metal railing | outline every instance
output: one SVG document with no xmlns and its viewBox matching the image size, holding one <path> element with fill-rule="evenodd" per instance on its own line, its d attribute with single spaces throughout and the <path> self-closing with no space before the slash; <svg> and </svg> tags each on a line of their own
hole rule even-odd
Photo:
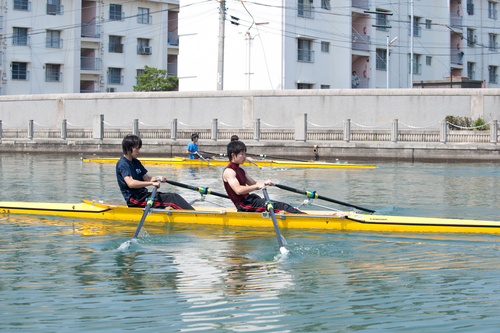
<svg viewBox="0 0 500 333">
<path fill-rule="evenodd" d="M 52 72 L 46 71 L 45 76 L 45 81 L 48 82 L 62 82 L 62 77 L 63 73 L 61 72 Z"/>
<path fill-rule="evenodd" d="M 352 48 L 354 49 L 361 50 L 365 50 L 369 51 L 370 49 L 370 36 L 357 33 L 352 33 Z"/>
<path fill-rule="evenodd" d="M 12 43 L 13 45 L 26 46 L 30 45 L 30 36 L 24 36 L 14 35 L 12 38 Z"/>
<path fill-rule="evenodd" d="M 498 84 L 498 74 L 493 73 L 489 73 L 489 83 Z"/>
<path fill-rule="evenodd" d="M 169 32 L 168 35 L 168 43 L 169 45 L 178 46 L 179 44 L 179 38 L 178 33 Z"/>
<path fill-rule="evenodd" d="M 124 44 L 122 44 L 110 43 L 108 47 L 108 52 L 117 53 L 123 53 L 123 50 Z"/>
<path fill-rule="evenodd" d="M 81 37 L 100 38 L 101 36 L 101 25 L 86 23 L 82 23 L 81 29 Z"/>
<path fill-rule="evenodd" d="M 313 50 L 303 49 L 298 49 L 298 56 L 297 60 L 301 62 L 308 62 L 313 63 L 315 59 Z"/>
<path fill-rule="evenodd" d="M 451 13 L 450 14 L 450 23 L 451 27 L 462 29 L 463 25 L 463 16 L 457 14 Z"/>
<path fill-rule="evenodd" d="M 123 85 L 124 81 L 124 77 L 123 75 L 115 74 L 108 74 L 108 84 L 110 84 Z"/>
<path fill-rule="evenodd" d="M 64 12 L 64 6 L 62 5 L 51 4 L 47 4 L 46 7 L 46 13 L 49 15 L 62 15 Z"/>
<path fill-rule="evenodd" d="M 12 70 L 12 74 L 11 78 L 12 80 L 21 81 L 29 81 L 30 73 L 29 71 L 25 70 Z"/>
<path fill-rule="evenodd" d="M 101 58 L 82 56 L 81 57 L 81 70 L 100 70 L 101 68 Z"/>
<path fill-rule="evenodd" d="M 413 30 L 414 35 L 412 36 L 417 37 L 421 37 L 422 33 L 422 31 L 421 26 L 417 25 L 414 25 L 413 28 L 414 32 Z M 408 29 L 408 33 L 411 37 L 411 27 L 409 27 Z"/>
<path fill-rule="evenodd" d="M 31 11 L 31 2 L 26 0 L 14 0 L 14 10 L 25 11 Z"/>
<path fill-rule="evenodd" d="M 488 10 L 488 18 L 490 18 L 496 20 L 498 19 L 498 14 L 497 10 L 489 9 Z"/>
<path fill-rule="evenodd" d="M 46 40 L 46 45 L 44 45 L 48 48 L 62 48 L 63 44 L 63 39 L 59 38 L 53 38 L 47 37 Z"/>
<path fill-rule="evenodd" d="M 125 17 L 125 13 L 124 12 L 116 11 L 109 11 L 109 20 L 114 21 L 124 21 Z"/>
<path fill-rule="evenodd" d="M 498 52 L 498 42 L 494 42 L 490 41 L 489 46 L 489 50 L 491 51 Z"/>
<path fill-rule="evenodd" d="M 152 24 L 152 15 L 148 15 L 140 14 L 137 17 L 137 23 L 142 24 Z"/>
<path fill-rule="evenodd" d="M 413 74 L 420 75 L 422 74 L 422 64 L 414 64 L 413 70 Z M 411 74 L 411 63 L 408 63 L 408 73 Z"/>
<path fill-rule="evenodd" d="M 451 60 L 449 61 L 452 63 L 463 65 L 463 60 L 464 52 L 452 49 L 450 53 Z"/>
<path fill-rule="evenodd" d="M 470 80 L 474 80 L 475 78 L 475 71 L 468 70 L 467 73 L 468 76 Z"/>
</svg>

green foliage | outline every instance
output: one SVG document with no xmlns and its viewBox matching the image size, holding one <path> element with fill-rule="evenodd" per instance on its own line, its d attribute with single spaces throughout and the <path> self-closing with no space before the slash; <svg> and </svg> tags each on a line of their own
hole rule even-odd
<svg viewBox="0 0 500 333">
<path fill-rule="evenodd" d="M 462 127 L 471 127 L 469 130 L 489 130 L 489 125 L 484 126 L 482 126 L 486 124 L 484 120 L 480 117 L 474 121 L 473 119 L 469 117 L 451 116 L 446 116 L 445 120 L 448 122 L 448 126 L 450 130 L 467 130 L 466 128 L 459 128 Z M 473 127 L 478 127 L 480 128 L 471 128 Z"/>
<path fill-rule="evenodd" d="M 136 77 L 138 84 L 133 87 L 135 91 L 170 91 L 175 90 L 178 86 L 178 78 L 174 76 L 168 76 L 166 70 L 159 69 L 145 66 L 145 74 L 140 76 Z"/>
</svg>

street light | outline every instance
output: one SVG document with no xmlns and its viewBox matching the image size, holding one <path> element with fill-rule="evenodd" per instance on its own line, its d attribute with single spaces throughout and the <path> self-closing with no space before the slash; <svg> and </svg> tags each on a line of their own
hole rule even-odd
<svg viewBox="0 0 500 333">
<path fill-rule="evenodd" d="M 389 42 L 389 36 L 387 36 L 387 89 L 389 89 L 389 46 L 396 41 L 398 37 L 396 37 Z"/>
</svg>

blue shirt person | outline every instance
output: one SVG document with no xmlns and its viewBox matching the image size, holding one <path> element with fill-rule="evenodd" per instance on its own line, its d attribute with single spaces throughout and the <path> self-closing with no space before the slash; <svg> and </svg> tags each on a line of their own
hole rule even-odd
<svg viewBox="0 0 500 333">
<path fill-rule="evenodd" d="M 189 154 L 190 159 L 197 159 L 198 157 L 196 153 L 198 152 L 197 142 L 199 137 L 197 133 L 193 133 L 191 137 L 191 141 L 188 145 L 187 148 L 186 153 Z"/>
</svg>

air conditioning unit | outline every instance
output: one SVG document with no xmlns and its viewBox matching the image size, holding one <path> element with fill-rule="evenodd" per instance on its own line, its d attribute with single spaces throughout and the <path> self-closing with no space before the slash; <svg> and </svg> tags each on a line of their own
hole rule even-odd
<svg viewBox="0 0 500 333">
<path fill-rule="evenodd" d="M 152 47 L 150 46 L 140 46 L 138 49 L 138 53 L 144 55 L 151 55 L 152 53 Z"/>
<path fill-rule="evenodd" d="M 116 92 L 116 88 L 107 88 L 106 91 L 111 93 L 112 92 Z"/>
</svg>

